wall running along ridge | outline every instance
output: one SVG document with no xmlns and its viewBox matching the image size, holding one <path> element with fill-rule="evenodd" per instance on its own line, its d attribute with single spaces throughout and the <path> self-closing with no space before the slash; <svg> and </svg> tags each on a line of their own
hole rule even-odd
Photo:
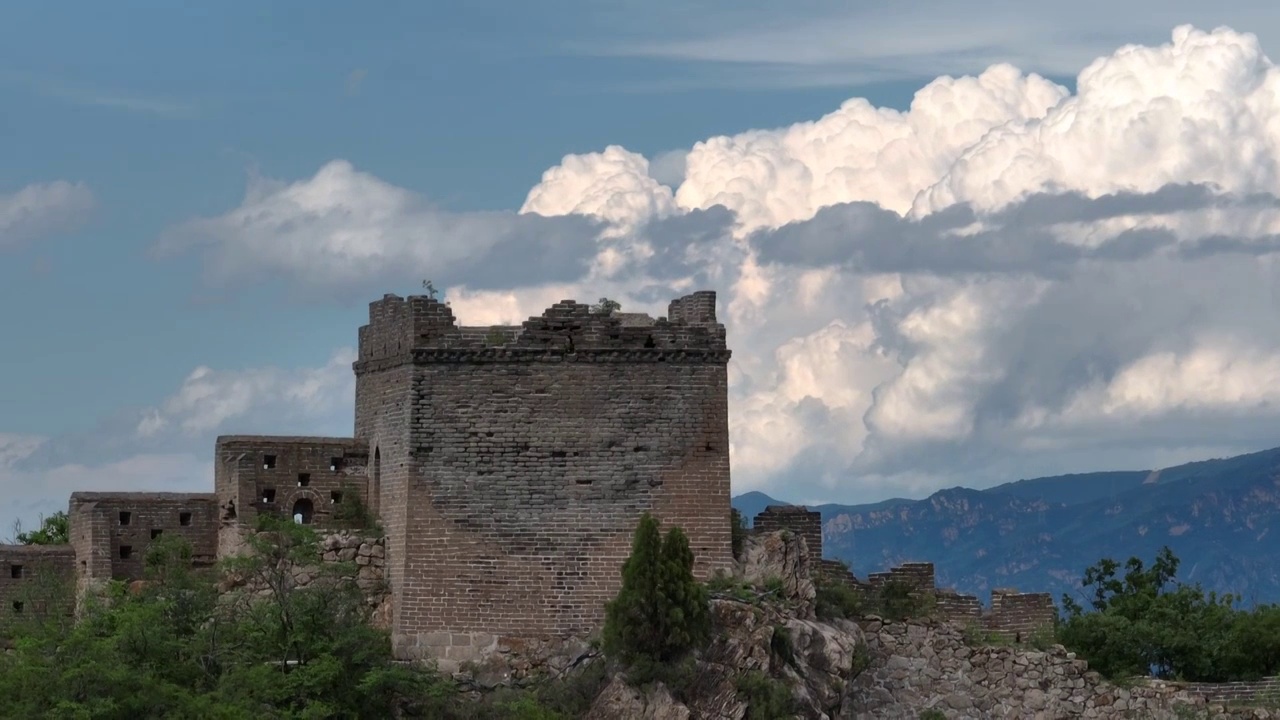
<svg viewBox="0 0 1280 720">
<path fill-rule="evenodd" d="M 961 625 L 974 626 L 1016 642 L 1028 640 L 1036 633 L 1050 631 L 1056 619 L 1056 609 L 1049 593 L 1022 593 L 1013 588 L 1000 588 L 992 590 L 990 608 L 986 611 L 977 596 L 959 594 L 953 590 L 936 588 L 934 563 L 922 562 L 904 563 L 885 572 L 871 573 L 865 581 L 858 580 L 842 562 L 822 559 L 822 530 L 820 513 L 800 506 L 771 505 L 753 519 L 752 533 L 766 533 L 787 530 L 803 538 L 818 574 L 828 581 L 845 583 L 861 591 L 875 591 L 891 583 L 908 587 L 915 596 L 928 598 L 937 617 Z"/>
<path fill-rule="evenodd" d="M 385 538 L 355 547 L 360 579 L 391 587 L 393 651 L 401 659 L 431 658 L 456 664 L 515 647 L 540 647 L 548 641 L 586 636 L 602 626 L 604 604 L 616 594 L 636 524 L 644 511 L 687 532 L 700 578 L 731 566 L 726 328 L 716 320 L 714 292 L 697 292 L 670 302 L 665 319 L 634 313 L 595 313 L 585 304 L 565 300 L 519 326 L 459 327 L 448 306 L 429 297 L 389 295 L 370 304 L 369 324 L 359 329 L 354 438 L 224 435 L 215 444 L 214 493 L 74 493 L 70 501 L 71 548 L 52 553 L 83 590 L 109 580 L 141 580 L 150 543 L 163 536 L 180 535 L 190 542 L 200 565 L 242 552 L 262 516 L 288 517 L 335 530 L 344 504 L 360 498 L 385 529 Z M 325 551 L 336 556 L 351 552 L 345 545 Z M 5 599 L 15 592 L 0 584 Z M 294 579 L 308 579 L 306 567 Z"/>
</svg>

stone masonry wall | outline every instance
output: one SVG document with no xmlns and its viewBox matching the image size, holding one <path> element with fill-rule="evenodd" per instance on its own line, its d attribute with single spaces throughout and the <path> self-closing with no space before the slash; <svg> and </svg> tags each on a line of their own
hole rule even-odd
<svg viewBox="0 0 1280 720">
<path fill-rule="evenodd" d="M 325 533 L 321 538 L 320 553 L 315 563 L 298 565 L 289 568 L 293 582 L 297 588 L 307 587 L 320 578 L 330 576 L 330 569 L 340 563 L 351 563 L 355 568 L 349 572 L 340 572 L 332 576 L 337 580 L 355 582 L 362 592 L 376 625 L 389 628 L 391 612 L 390 589 L 385 579 L 386 551 L 385 538 L 366 536 L 349 530 Z M 263 592 L 266 588 L 255 586 L 251 579 L 235 578 L 223 587 L 223 591 L 244 590 L 251 592 Z"/>
<path fill-rule="evenodd" d="M 207 566 L 216 561 L 218 528 L 217 502 L 214 494 L 194 493 L 134 493 L 76 492 L 71 495 L 68 515 L 80 586 L 116 579 L 126 580 L 142 578 L 147 550 L 152 541 L 166 534 L 183 536 L 192 546 L 194 563 Z"/>
<path fill-rule="evenodd" d="M 990 630 L 1007 634 L 1015 640 L 1024 640 L 1047 626 L 1051 627 L 1056 617 L 1056 608 L 1050 593 L 1020 593 L 1013 589 L 994 589 L 992 593 L 990 612 L 985 617 L 984 624 Z"/>
<path fill-rule="evenodd" d="M 1017 718 L 1045 720 L 1142 718 L 1148 720 L 1172 720 L 1183 717 L 1270 718 L 1266 711 L 1222 707 L 1216 694 L 1222 686 L 1202 686 L 1152 681 L 1120 689 L 1087 668 L 1087 663 L 1057 645 L 1046 652 L 1033 652 L 1007 646 L 969 647 L 960 628 L 950 624 L 895 623 L 871 618 L 861 624 L 873 661 L 869 669 L 857 677 L 849 691 L 854 704 L 846 719 L 915 720 L 926 710 L 934 709 L 950 720 Z M 1187 715 L 1188 709 L 1202 714 Z"/>
<path fill-rule="evenodd" d="M 797 534 L 805 540 L 811 558 L 816 561 L 822 557 L 823 542 L 821 514 L 817 511 L 811 511 L 802 506 L 778 505 L 770 505 L 753 519 L 752 532 L 766 533 L 782 530 L 788 530 Z"/>
<path fill-rule="evenodd" d="M 939 618 L 960 625 L 978 624 L 986 630 L 1003 635 L 1012 640 L 1025 640 L 1035 633 L 1052 627 L 1056 619 L 1056 607 L 1049 593 L 1021 593 L 1011 587 L 992 590 L 990 609 L 984 611 L 981 602 L 974 596 L 957 593 L 953 590 L 936 588 L 933 563 L 914 562 L 901 565 L 884 572 L 870 574 L 864 586 L 877 589 L 891 582 L 909 585 L 916 594 L 930 596 L 934 602 L 934 610 Z"/>
<path fill-rule="evenodd" d="M 285 517 L 299 515 L 309 524 L 326 525 L 348 493 L 355 493 L 366 499 L 369 455 L 366 443 L 350 438 L 275 436 L 222 436 L 217 439 L 215 453 L 215 493 L 218 499 L 220 528 L 218 540 L 219 554 L 225 556 L 239 551 L 243 533 L 254 529 L 258 516 L 264 514 Z"/>
<path fill-rule="evenodd" d="M 0 646 L 4 645 L 5 639 L 15 626 L 32 617 L 46 617 L 57 614 L 69 616 L 74 612 L 75 584 L 75 556 L 73 548 L 67 545 L 0 545 Z"/>
<path fill-rule="evenodd" d="M 393 640 L 398 657 L 434 657 L 457 661 L 481 658 L 510 637 L 582 636 L 600 627 L 605 602 L 615 594 L 636 523 L 644 510 L 687 531 L 701 577 L 730 564 L 727 360 L 723 326 L 715 322 L 713 293 L 699 293 L 672 302 L 668 318 L 647 323 L 589 312 L 587 305 L 564 301 L 515 329 L 486 334 L 457 327 L 447 306 L 424 297 L 389 297 L 370 306 L 370 325 L 360 329 L 356 434 L 381 458 L 380 499 L 382 520 L 392 541 L 390 575 L 396 601 Z"/>
</svg>

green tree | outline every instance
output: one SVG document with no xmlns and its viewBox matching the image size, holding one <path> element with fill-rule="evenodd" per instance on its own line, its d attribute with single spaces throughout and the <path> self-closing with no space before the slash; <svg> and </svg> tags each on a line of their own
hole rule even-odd
<svg viewBox="0 0 1280 720">
<path fill-rule="evenodd" d="M 1195 681 L 1218 682 L 1259 677 L 1280 670 L 1280 612 L 1267 605 L 1247 611 L 1235 607 L 1236 597 L 1206 591 L 1198 584 L 1180 583 L 1175 579 L 1180 563 L 1169 548 L 1164 547 L 1149 567 L 1135 556 L 1123 564 L 1104 558 L 1084 571 L 1083 586 L 1092 590 L 1087 609 L 1068 595 L 1063 598 L 1065 613 L 1059 632 L 1059 641 L 1084 656 L 1093 668 L 1110 677 L 1154 674 L 1158 677 Z"/>
<path fill-rule="evenodd" d="M 394 664 L 388 634 L 370 626 L 367 607 L 354 583 L 340 581 L 346 570 L 299 586 L 293 562 L 315 566 L 319 551 L 313 531 L 285 520 L 250 539 L 254 554 L 227 564 L 227 585 L 249 581 L 250 587 L 219 597 L 216 571 L 192 567 L 191 549 L 181 539 L 164 536 L 148 549 L 144 584 L 113 583 L 99 596 L 89 596 L 77 624 L 28 625 L 10 653 L 0 653 L 0 695 L 7 698 L 0 717 L 112 720 L 139 718 L 281 719 L 324 718 L 377 719 L 397 716 L 399 709 L 412 704 L 423 717 L 453 718 L 460 704 L 453 685 L 424 670 Z"/>
<path fill-rule="evenodd" d="M 591 306 L 591 312 L 597 314 L 607 315 L 613 312 L 621 309 L 621 303 L 602 296 L 599 301 Z"/>
<path fill-rule="evenodd" d="M 65 544 L 69 542 L 69 522 L 67 513 L 63 510 L 46 517 L 42 517 L 39 529 L 28 532 L 22 532 L 20 524 L 15 527 L 17 543 L 27 545 L 44 545 Z"/>
<path fill-rule="evenodd" d="M 694 556 L 690 548 L 687 536 L 681 528 L 673 527 L 666 534 L 662 548 L 661 594 L 664 602 L 666 635 L 662 652 L 665 659 L 678 659 L 692 650 L 703 646 L 709 637 L 711 621 L 710 614 L 709 593 L 705 585 L 697 581 L 693 574 Z"/>
<path fill-rule="evenodd" d="M 668 664 L 682 660 L 706 639 L 709 626 L 709 599 L 706 589 L 694 579 L 692 569 L 695 560 L 682 529 L 674 528 L 662 540 L 659 521 L 646 512 L 641 518 L 634 537 L 631 555 L 623 566 L 622 585 L 617 596 L 607 606 L 603 638 L 605 652 L 629 665 L 640 663 Z"/>
</svg>

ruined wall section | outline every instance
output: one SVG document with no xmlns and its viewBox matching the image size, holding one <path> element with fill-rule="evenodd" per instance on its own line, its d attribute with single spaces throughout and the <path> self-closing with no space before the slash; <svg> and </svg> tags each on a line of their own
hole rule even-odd
<svg viewBox="0 0 1280 720">
<path fill-rule="evenodd" d="M 17 626 L 31 619 L 49 617 L 53 615 L 72 616 L 75 605 L 75 549 L 69 545 L 0 545 L 0 647 L 4 646 L 5 640 Z"/>
<path fill-rule="evenodd" d="M 770 505 L 753 519 L 752 532 L 767 533 L 783 530 L 789 530 L 804 539 L 811 559 L 816 564 L 822 558 L 823 544 L 821 513 L 817 511 L 812 511 L 802 506 L 782 505 Z"/>
<path fill-rule="evenodd" d="M 1042 592 L 1034 593 L 1021 593 L 1012 588 L 1001 588 L 992 590 L 990 611 L 985 615 L 984 624 L 988 629 L 1008 635 L 1015 641 L 1025 641 L 1035 634 L 1053 626 L 1056 616 L 1056 607 L 1050 594 Z"/>
<path fill-rule="evenodd" d="M 892 583 L 907 586 L 916 597 L 927 597 L 931 604 L 931 612 L 939 619 L 962 626 L 977 626 L 989 632 L 1000 634 L 1010 640 L 1024 643 L 1037 633 L 1053 627 L 1058 615 L 1050 593 L 1022 593 L 1013 588 L 993 589 L 989 608 L 984 608 L 982 602 L 975 596 L 958 593 L 951 589 L 936 588 L 936 573 L 933 563 L 911 562 L 894 567 L 885 572 L 871 573 L 864 582 L 825 563 L 818 567 L 827 580 L 846 582 L 863 589 L 872 591 L 883 588 Z"/>
<path fill-rule="evenodd" d="M 198 565 L 211 565 L 216 561 L 218 545 L 218 523 L 217 500 L 215 494 L 197 493 L 76 492 L 71 495 L 69 512 L 72 546 L 76 553 L 80 588 L 109 580 L 131 580 L 143 578 L 146 552 L 152 542 L 164 535 L 175 534 L 185 538 L 192 546 L 194 562 Z"/>
<path fill-rule="evenodd" d="M 494 649 L 501 638 L 585 635 L 600 626 L 605 602 L 615 594 L 637 519 L 646 510 L 688 532 L 701 577 L 731 564 L 730 540 L 726 349 L 723 326 L 715 322 L 713 293 L 700 293 L 671 303 L 669 318 L 641 324 L 635 318 L 591 313 L 587 305 L 564 300 L 526 323 L 504 344 L 476 342 L 479 334 L 456 326 L 448 307 L 425 298 L 387 298 L 371 306 L 371 324 L 361 329 L 356 433 L 382 452 L 382 518 L 392 540 L 388 570 L 396 600 L 393 638 L 398 656 L 472 659 Z M 411 334 L 386 324 L 412 325 Z M 408 397 L 409 407 L 392 401 Z"/>
<path fill-rule="evenodd" d="M 364 442 L 351 438 L 288 436 L 221 436 L 216 443 L 215 493 L 219 504 L 219 527 L 218 550 L 220 556 L 235 554 L 242 548 L 243 533 L 254 530 L 259 517 L 265 513 L 278 517 L 300 517 L 304 523 L 327 527 L 333 523 L 334 513 L 355 494 L 367 502 L 368 449 Z"/>
</svg>

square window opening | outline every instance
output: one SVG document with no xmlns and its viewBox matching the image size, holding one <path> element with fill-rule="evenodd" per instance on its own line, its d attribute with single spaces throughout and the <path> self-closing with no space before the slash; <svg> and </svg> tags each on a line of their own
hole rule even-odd
<svg viewBox="0 0 1280 720">
<path fill-rule="evenodd" d="M 308 487 L 310 483 L 311 477 L 310 473 L 299 473 L 298 476 L 297 483 L 298 487 Z"/>
<path fill-rule="evenodd" d="M 341 491 L 333 491 L 330 493 L 331 497 L 331 504 L 338 504 L 342 502 L 343 495 Z"/>
<path fill-rule="evenodd" d="M 342 469 L 343 465 L 343 458 L 339 457 L 332 457 L 330 460 L 330 471 L 336 472 Z"/>
<path fill-rule="evenodd" d="M 130 559 L 132 556 L 132 547 L 127 545 L 123 545 L 119 547 L 119 555 L 120 559 Z"/>
<path fill-rule="evenodd" d="M 263 457 L 263 469 L 274 469 L 276 466 L 277 456 L 273 454 L 265 454 Z"/>
<path fill-rule="evenodd" d="M 158 538 L 162 535 L 163 531 L 162 529 L 151 529 L 150 534 L 151 539 L 154 540 Z"/>
<path fill-rule="evenodd" d="M 267 488 L 262 491 L 262 503 L 271 503 L 275 502 L 276 492 L 274 488 Z"/>
<path fill-rule="evenodd" d="M 181 526 L 190 526 L 192 521 L 192 513 L 188 512 L 181 512 L 179 515 L 179 521 Z"/>
<path fill-rule="evenodd" d="M 13 612 L 18 613 L 22 613 L 24 608 L 24 602 L 15 600 L 12 603 Z"/>
<path fill-rule="evenodd" d="M 127 526 L 131 524 L 131 512 L 125 511 L 121 511 L 119 514 L 119 524 L 122 526 Z"/>
<path fill-rule="evenodd" d="M 10 572 L 11 578 L 15 579 L 19 579 L 23 577 L 23 566 L 19 564 L 15 564 L 10 566 Z"/>
</svg>

